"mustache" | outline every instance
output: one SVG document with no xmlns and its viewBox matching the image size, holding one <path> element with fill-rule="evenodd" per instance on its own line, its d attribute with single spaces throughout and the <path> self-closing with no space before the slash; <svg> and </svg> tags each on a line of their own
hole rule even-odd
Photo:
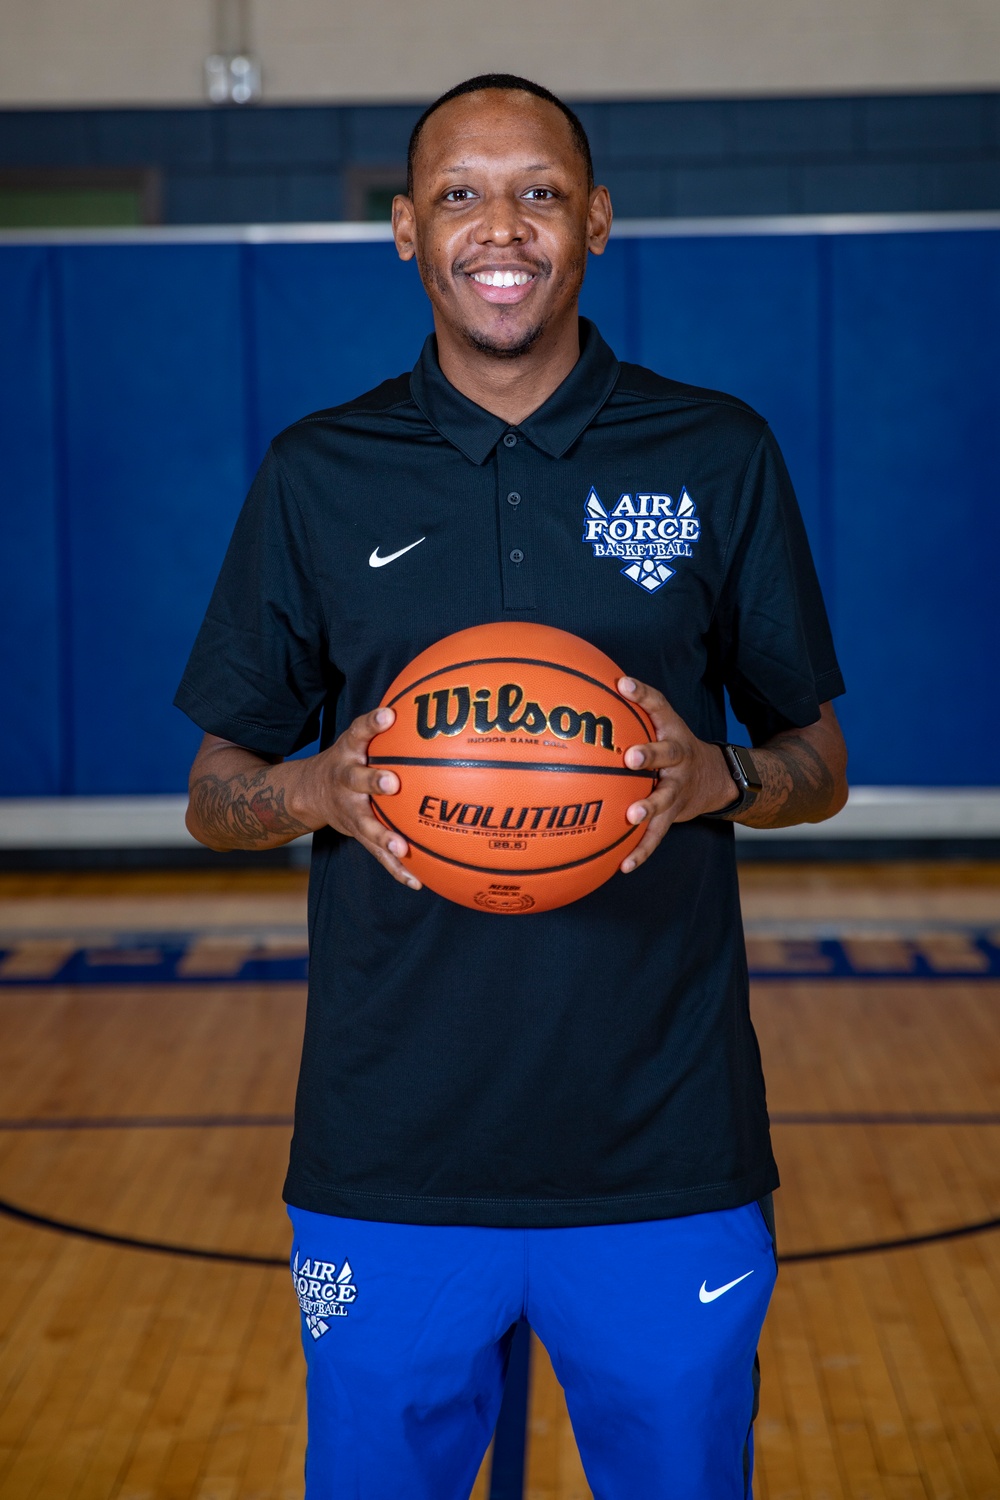
<svg viewBox="0 0 1000 1500">
<path fill-rule="evenodd" d="M 539 276 L 547 277 L 552 274 L 552 263 L 543 257 L 519 255 L 516 259 L 511 259 L 510 264 L 511 268 L 526 269 Z M 462 275 L 482 264 L 484 257 L 482 253 L 453 261 L 452 270 L 455 275 Z M 502 270 L 507 267 L 503 256 L 491 257 L 492 268 Z"/>
</svg>

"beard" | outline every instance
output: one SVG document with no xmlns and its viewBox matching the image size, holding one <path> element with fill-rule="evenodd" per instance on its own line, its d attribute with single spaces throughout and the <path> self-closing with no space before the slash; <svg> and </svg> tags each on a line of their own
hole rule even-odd
<svg viewBox="0 0 1000 1500">
<path fill-rule="evenodd" d="M 490 333 L 471 325 L 464 325 L 458 330 L 469 347 L 489 357 L 504 360 L 522 358 L 533 348 L 545 331 L 550 319 L 545 316 L 528 328 L 512 332 L 506 339 L 503 335 L 503 320 L 501 315 L 500 328 Z M 473 258 L 456 261 L 451 268 L 452 278 L 424 260 L 418 250 L 418 269 L 429 295 L 433 286 L 443 301 L 449 300 L 453 294 L 453 278 L 467 275 L 466 267 L 475 262 Z M 552 277 L 552 263 L 546 258 L 532 258 L 527 263 L 539 279 Z M 582 282 L 582 262 L 575 262 L 566 269 L 570 280 L 575 276 Z"/>
<path fill-rule="evenodd" d="M 467 343 L 479 352 L 500 359 L 515 359 L 526 355 L 541 336 L 546 325 L 542 320 L 534 326 L 520 333 L 514 342 L 503 342 L 494 337 L 471 328 L 464 328 L 462 332 Z"/>
</svg>

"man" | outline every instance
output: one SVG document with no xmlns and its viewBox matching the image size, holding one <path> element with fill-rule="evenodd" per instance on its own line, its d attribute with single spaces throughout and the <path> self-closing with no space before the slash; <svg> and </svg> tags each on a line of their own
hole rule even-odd
<svg viewBox="0 0 1000 1500">
<path fill-rule="evenodd" d="M 413 372 L 277 437 L 248 498 L 177 700 L 207 733 L 192 771 L 189 828 L 214 849 L 274 847 L 312 829 L 310 992 L 287 1196 L 308 1367 L 307 1497 L 466 1498 L 496 1419 L 511 1328 L 525 1316 L 545 1343 L 564 1387 L 588 1479 L 599 1500 L 721 1500 L 749 1494 L 757 1339 L 776 1273 L 768 1216 L 775 1173 L 758 1054 L 749 1016 L 731 820 L 769 827 L 826 819 L 846 800 L 844 745 L 829 700 L 843 690 L 798 510 L 778 450 L 763 420 L 737 400 L 621 364 L 576 309 L 587 254 L 604 251 L 612 218 L 607 190 L 593 185 L 589 146 L 577 118 L 544 88 L 495 74 L 463 84 L 430 107 L 413 132 L 408 193 L 393 204 L 397 251 L 417 263 L 436 326 Z M 510 919 L 457 907 L 419 887 L 402 841 L 373 818 L 369 795 L 397 791 L 397 777 L 366 765 L 367 746 L 393 713 L 373 706 L 416 652 L 449 632 L 494 619 L 533 619 L 584 635 L 635 674 L 618 687 L 651 714 L 658 740 L 626 750 L 626 764 L 658 769 L 657 790 L 628 813 L 646 832 L 619 875 L 582 901 L 550 913 Z M 753 752 L 725 748 L 724 687 L 755 745 Z M 684 516 L 674 548 L 633 521 Z M 321 732 L 319 754 L 285 761 Z M 609 545 L 628 530 L 635 547 Z"/>
</svg>

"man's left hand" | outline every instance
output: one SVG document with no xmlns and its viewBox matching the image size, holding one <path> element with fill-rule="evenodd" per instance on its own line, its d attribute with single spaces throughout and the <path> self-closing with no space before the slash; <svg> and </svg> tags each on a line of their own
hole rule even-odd
<svg viewBox="0 0 1000 1500">
<path fill-rule="evenodd" d="M 657 787 L 649 796 L 629 806 L 626 816 L 631 824 L 647 823 L 642 839 L 621 864 L 622 873 L 629 873 L 645 862 L 674 822 L 685 821 L 716 811 L 734 802 L 738 792 L 719 747 L 699 740 L 658 690 L 625 676 L 617 683 L 622 696 L 644 709 L 654 724 L 656 741 L 634 746 L 625 751 L 625 764 L 631 769 L 655 769 L 659 776 Z"/>
<path fill-rule="evenodd" d="M 738 791 L 719 746 L 699 740 L 658 690 L 627 677 L 617 683 L 623 697 L 641 706 L 649 714 L 655 729 L 656 741 L 628 748 L 624 761 L 631 769 L 650 768 L 658 772 L 658 785 L 648 797 L 631 805 L 626 814 L 631 824 L 647 824 L 642 839 L 620 866 L 626 874 L 646 861 L 673 823 L 721 811 L 736 801 Z M 832 703 L 821 703 L 817 720 L 803 727 L 788 727 L 752 749 L 753 762 L 761 782 L 761 793 L 733 820 L 758 828 L 779 828 L 824 821 L 842 809 L 847 800 L 847 751 Z"/>
</svg>

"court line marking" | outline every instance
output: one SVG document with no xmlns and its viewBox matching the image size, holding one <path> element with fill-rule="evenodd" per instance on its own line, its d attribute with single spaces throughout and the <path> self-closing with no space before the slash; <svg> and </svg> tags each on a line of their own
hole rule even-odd
<svg viewBox="0 0 1000 1500">
<path fill-rule="evenodd" d="M 288 1259 L 174 1244 L 113 1233 L 40 1214 L 0 1197 L 0 1215 L 32 1227 L 122 1248 L 227 1263 L 288 1269 Z M 784 1265 L 894 1251 L 967 1237 L 1000 1229 L 1000 1216 L 985 1220 L 899 1238 L 800 1251 L 778 1252 L 779 1265 Z"/>
<path fill-rule="evenodd" d="M 195 1128 L 291 1127 L 294 1123 L 293 1115 L 264 1114 L 260 1115 L 241 1114 L 233 1115 L 197 1115 L 57 1117 L 22 1117 L 0 1118 L 0 1131 L 93 1130 Z"/>
<path fill-rule="evenodd" d="M 116 1234 L 76 1223 L 41 1215 L 0 1197 L 0 1215 L 34 1227 L 119 1247 L 229 1263 L 288 1268 L 290 1259 L 182 1245 Z"/>
<path fill-rule="evenodd" d="M 201 1115 L 175 1115 L 0 1117 L 0 1131 L 19 1132 L 63 1130 L 163 1129 L 180 1128 L 290 1128 L 295 1122 L 292 1114 L 205 1114 Z M 769 1116 L 771 1125 L 922 1126 L 1000 1126 L 1000 1111 L 962 1112 L 887 1112 L 869 1111 L 835 1112 L 772 1111 Z"/>
</svg>

